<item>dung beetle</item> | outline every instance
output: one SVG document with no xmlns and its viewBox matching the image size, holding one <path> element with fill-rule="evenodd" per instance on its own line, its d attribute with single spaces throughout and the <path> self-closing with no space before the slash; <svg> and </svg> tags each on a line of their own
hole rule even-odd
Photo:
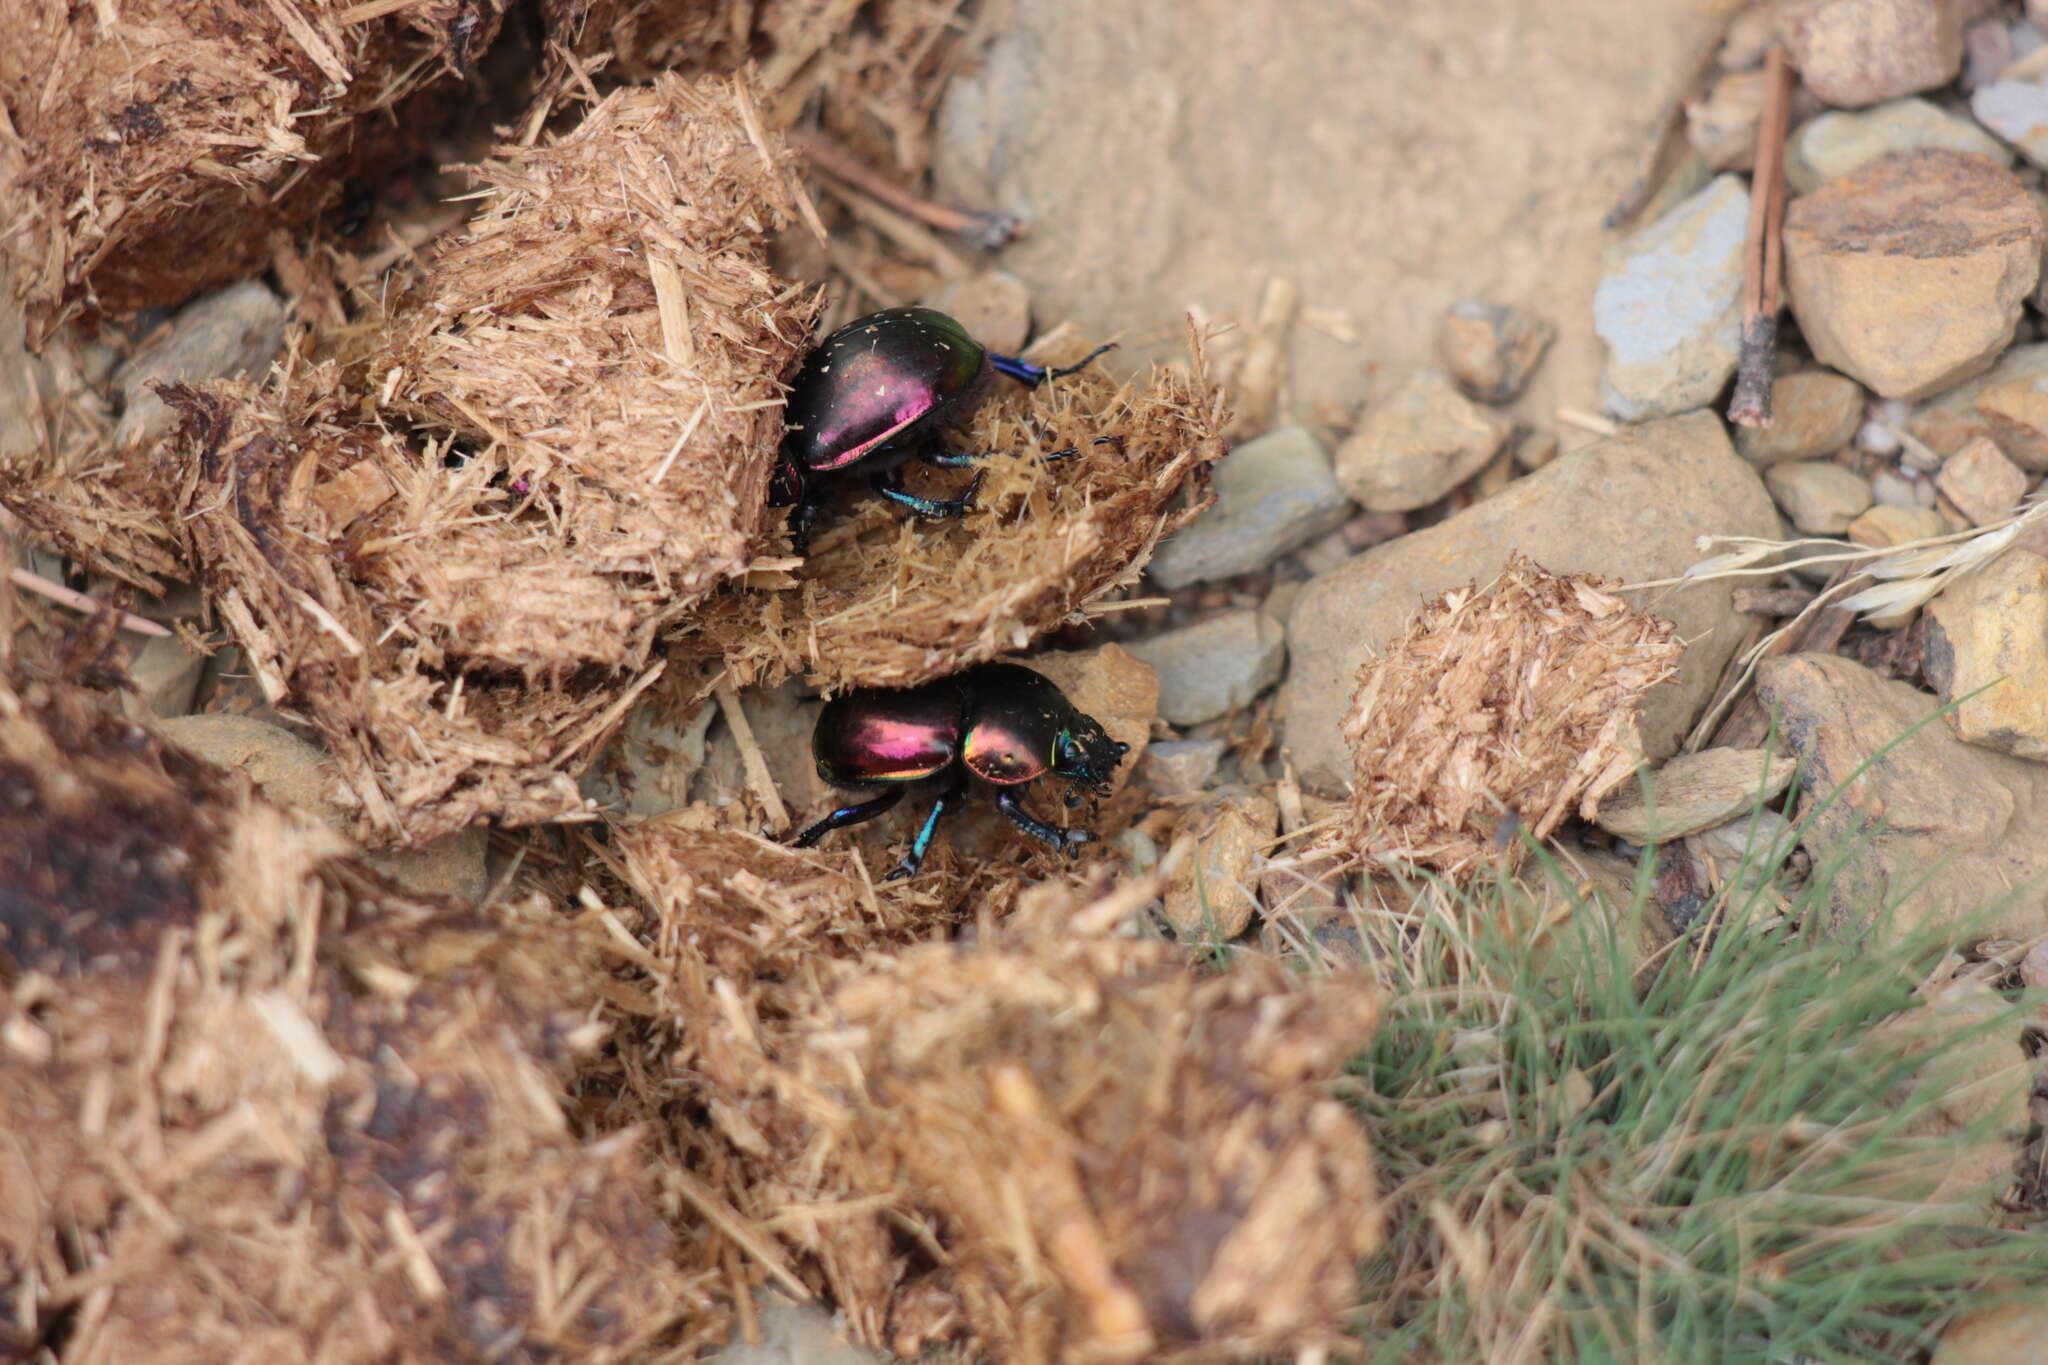
<svg viewBox="0 0 2048 1365">
<path fill-rule="evenodd" d="M 1084 368 L 1115 344 L 1099 347 L 1073 366 L 1051 369 L 989 351 L 952 317 L 933 309 L 912 306 L 887 309 L 855 319 L 830 334 L 806 356 L 791 383 L 785 409 L 786 432 L 771 500 L 777 505 L 795 504 L 789 519 L 794 545 L 802 553 L 825 496 L 821 478 L 857 468 L 868 470 L 873 491 L 925 518 L 959 517 L 970 507 L 981 476 L 958 498 L 938 499 L 915 495 L 900 486 L 900 465 L 912 455 L 937 468 L 970 468 L 981 455 L 950 452 L 937 443 L 938 432 L 971 413 L 997 371 L 1033 388 Z M 1069 448 L 1047 458 L 1059 458 L 1077 453 Z"/>
<path fill-rule="evenodd" d="M 827 833 L 871 820 L 893 808 L 914 785 L 937 791 L 936 799 L 904 858 L 885 880 L 913 875 L 921 866 L 942 817 L 963 802 L 973 783 L 992 788 L 996 806 L 1019 830 L 1061 851 L 1093 839 L 1085 830 L 1065 831 L 1032 817 L 1020 804 L 1023 786 L 1048 773 L 1071 780 L 1066 805 L 1079 806 L 1084 788 L 1100 795 L 1129 746 L 1110 737 L 1097 720 L 1078 711 L 1052 682 L 1028 667 L 1000 663 L 979 665 L 952 676 L 905 690 L 854 690 L 827 703 L 816 724 L 812 744 L 818 775 L 841 789 L 882 789 L 879 796 L 840 808 L 803 830 L 792 842 L 797 847 L 813 846 Z"/>
</svg>

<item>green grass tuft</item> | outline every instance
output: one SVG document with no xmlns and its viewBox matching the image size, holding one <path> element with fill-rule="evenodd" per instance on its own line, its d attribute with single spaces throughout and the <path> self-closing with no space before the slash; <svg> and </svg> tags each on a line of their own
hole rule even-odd
<svg viewBox="0 0 2048 1365">
<path fill-rule="evenodd" d="M 1736 877 L 1746 899 L 1701 917 L 1711 930 L 1642 965 L 1628 921 L 1647 914 L 1648 876 L 1638 876 L 1634 903 L 1607 916 L 1577 915 L 1559 930 L 1577 941 L 1532 953 L 1528 891 L 1509 883 L 1459 892 L 1435 885 L 1399 914 L 1362 914 L 1361 927 L 1394 987 L 1387 1021 L 1354 1070 L 1394 1215 L 1388 1249 L 1365 1268 L 1360 1333 L 1375 1359 L 1407 1361 L 1897 1361 L 1923 1358 L 1940 1326 L 1981 1295 L 2048 1284 L 2048 1238 L 1989 1226 L 2010 1145 L 1990 1119 L 1959 1129 L 1938 1112 L 1963 1071 L 1953 1056 L 1996 1032 L 2019 1058 L 2020 1007 L 1916 1056 L 1880 1024 L 1918 1007 L 1913 988 L 1944 961 L 1944 943 L 1911 935 L 1827 936 L 1821 929 L 1827 868 L 1791 899 L 1767 909 L 1766 878 Z"/>
</svg>

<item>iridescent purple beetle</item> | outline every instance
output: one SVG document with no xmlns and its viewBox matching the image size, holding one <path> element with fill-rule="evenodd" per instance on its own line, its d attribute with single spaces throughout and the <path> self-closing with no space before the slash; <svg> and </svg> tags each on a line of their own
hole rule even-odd
<svg viewBox="0 0 2048 1365">
<path fill-rule="evenodd" d="M 776 505 L 794 504 L 789 523 L 796 548 L 802 553 L 826 492 L 824 478 L 859 468 L 868 471 L 873 491 L 926 518 L 957 518 L 971 506 L 981 475 L 959 498 L 935 499 L 910 493 L 900 485 L 900 464 L 912 456 L 939 468 L 971 467 L 981 455 L 950 452 L 937 443 L 939 431 L 971 414 L 996 371 L 1032 387 L 1082 369 L 1114 345 L 1101 346 L 1073 366 L 1051 369 L 988 351 L 952 317 L 927 307 L 897 307 L 854 319 L 825 338 L 805 359 L 792 382 L 785 410 L 786 434 L 772 498 Z M 1069 448 L 1046 458 L 1059 458 L 1077 453 Z"/>
<path fill-rule="evenodd" d="M 1084 789 L 1101 794 L 1129 746 L 1111 738 L 1096 720 L 1078 711 L 1051 681 L 1032 670 L 1015 664 L 985 664 L 909 690 L 857 690 L 828 702 L 814 729 L 813 752 L 820 778 L 840 789 L 882 789 L 873 799 L 839 808 L 795 836 L 794 845 L 810 847 L 831 831 L 872 820 L 893 808 L 914 785 L 936 790 L 937 798 L 903 859 L 886 880 L 916 874 L 943 816 L 962 802 L 973 784 L 992 788 L 996 806 L 1019 830 L 1062 851 L 1093 839 L 1087 831 L 1059 829 L 1030 815 L 1020 804 L 1023 786 L 1048 773 L 1071 780 L 1066 805 L 1079 806 Z"/>
</svg>

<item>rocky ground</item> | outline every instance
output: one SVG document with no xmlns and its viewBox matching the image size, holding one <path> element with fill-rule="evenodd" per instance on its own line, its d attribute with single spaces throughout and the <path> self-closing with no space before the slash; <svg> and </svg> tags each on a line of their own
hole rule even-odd
<svg viewBox="0 0 2048 1365">
<path fill-rule="evenodd" d="M 1956 946 L 2003 943 L 2028 987 L 2047 984 L 2048 854 L 2048 518 L 2034 512 L 2048 447 L 2048 7 L 1961 0 L 1818 0 L 1748 7 L 1582 0 L 1565 26 L 1548 5 L 1306 3 L 1277 22 L 1261 7 L 1192 0 L 1172 6 L 1014 6 L 939 109 L 936 167 L 941 196 L 1022 213 L 1032 233 L 939 300 L 1005 346 L 1059 320 L 1163 350 L 1177 314 L 1240 324 L 1213 342 L 1241 394 L 1239 442 L 1215 472 L 1216 506 L 1161 547 L 1127 609 L 1105 615 L 1048 667 L 1085 707 L 1142 748 L 1130 782 L 1146 804 L 1118 845 L 1131 869 L 1175 868 L 1158 913 L 1181 936 L 1286 950 L 1342 920 L 1344 888 L 1279 878 L 1281 840 L 1335 807 L 1354 771 L 1341 731 L 1362 664 L 1402 633 L 1426 597 L 1493 578 L 1517 552 L 1556 573 L 1599 574 L 1675 625 L 1687 651 L 1642 715 L 1647 788 L 1619 793 L 1565 839 L 1589 860 L 1655 860 L 1658 907 L 1681 932 L 1717 890 L 1761 861 L 1782 897 L 1826 867 L 1828 915 L 1842 933 L 1954 923 Z M 702 707 L 679 725 L 640 714 L 584 787 L 597 805 L 628 818 L 759 794 L 754 752 L 794 821 L 834 801 L 806 756 L 812 711 L 792 685 Z M 272 797 L 334 818 L 315 746 L 264 702 L 230 650 L 204 654 L 189 634 L 147 639 L 133 652 L 129 704 L 183 748 L 251 775 Z M 1800 73 L 1786 153 L 1783 317 L 1771 425 L 1733 428 L 1721 416 L 1736 371 L 1764 51 L 1775 34 Z M 110 376 L 125 440 L 169 419 L 145 383 L 259 371 L 278 350 L 283 303 L 249 282 L 194 302 Z M 375 861 L 409 886 L 480 900 L 510 862 L 476 829 Z M 32 443 L 31 398 L 97 382 L 91 363 L 28 358 L 17 320 L 0 341 L 0 451 Z M 1655 109 L 1684 94 L 1682 146 L 1644 209 L 1611 232 L 1599 220 L 1637 172 Z M 2048 1329 L 2042 1308 L 1960 1325 L 1936 1358 L 1948 1365 L 1997 1359 Z M 829 1358 L 816 1321 L 778 1305 L 764 1344 L 730 1352 L 732 1362 Z M 2015 1136 L 2048 1118 L 2042 1096 L 2016 1093 L 1996 1118 Z M 1731 546 L 1747 561 L 1687 575 Z M 61 583 L 67 567 L 45 554 L 29 566 Z"/>
</svg>

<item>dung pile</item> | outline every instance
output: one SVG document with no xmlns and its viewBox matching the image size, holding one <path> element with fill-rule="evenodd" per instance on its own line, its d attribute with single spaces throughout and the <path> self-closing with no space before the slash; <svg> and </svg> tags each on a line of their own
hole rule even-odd
<svg viewBox="0 0 2048 1365">
<path fill-rule="evenodd" d="M 765 269 L 765 235 L 796 207 L 786 156 L 765 142 L 751 93 L 741 81 L 671 77 L 611 95 L 561 140 L 535 148 L 510 147 L 475 171 L 487 191 L 478 217 L 427 261 L 360 355 L 294 371 L 263 395 L 229 385 L 173 393 L 184 418 L 176 445 L 192 484 L 184 499 L 197 561 L 266 698 L 304 709 L 336 756 L 372 842 L 420 842 L 487 817 L 517 824 L 560 818 L 582 808 L 572 773 L 665 664 L 652 656 L 655 636 L 722 578 L 745 568 L 778 438 L 779 377 L 804 341 L 812 300 Z"/>
<path fill-rule="evenodd" d="M 71 316 L 174 305 L 204 289 L 245 277 L 270 259 L 275 231 L 303 226 L 336 202 L 349 172 L 401 153 L 396 127 L 445 121 L 445 102 L 498 32 L 506 0 L 418 0 L 373 17 L 354 16 L 345 0 L 205 4 L 152 0 L 80 7 L 57 0 L 22 0 L 0 36 L 0 94 L 12 119 L 0 119 L 0 175 L 10 186 L 7 218 L 0 222 L 0 253 L 13 259 L 35 346 Z"/>
<path fill-rule="evenodd" d="M 619 836 L 632 878 L 651 908 L 637 934 L 649 955 L 618 1025 L 617 1056 L 586 1071 L 586 1106 L 607 1108 L 606 1123 L 649 1123 L 669 1160 L 658 1167 L 744 1256 L 750 1278 L 831 1297 L 859 1337 L 908 1355 L 946 1341 L 1013 1361 L 1160 1359 L 1333 1343 L 1355 1289 L 1355 1264 L 1379 1244 L 1379 1206 L 1366 1134 L 1329 1086 L 1375 1026 L 1380 995 L 1360 973 L 1301 978 L 1263 960 L 1202 980 L 1176 946 L 1112 932 L 1158 890 L 1144 882 L 1097 897 L 1061 878 L 986 901 L 973 941 L 920 943 L 909 903 L 864 884 L 848 856 L 772 850 L 735 837 L 654 821 Z"/>
<path fill-rule="evenodd" d="M 586 1011 L 593 970 L 579 937 L 538 903 L 496 916 L 404 893 L 339 853 L 346 845 L 310 818 L 256 799 L 247 783 L 164 746 L 60 677 L 55 656 L 21 649 L 0 658 L 0 955 L 0 1214 L 0 1354 L 22 1359 L 60 1348 L 63 1359 L 426 1361 L 471 1357 L 615 1360 L 717 1328 L 705 1285 L 678 1267 L 631 1136 L 579 1143 L 556 1097 L 568 1067 L 602 1038 Z"/>
<path fill-rule="evenodd" d="M 1474 871 L 1494 855 L 1518 861 L 1524 831 L 1542 841 L 1570 814 L 1590 818 L 1601 797 L 1629 778 L 1642 760 L 1637 720 L 1643 694 L 1672 675 L 1682 648 L 1670 622 L 1628 606 L 1601 581 L 1585 575 L 1555 576 L 1517 555 L 1490 586 L 1454 589 L 1426 604 L 1406 633 L 1362 667 L 1344 734 L 1354 758 L 1356 782 L 1334 837 L 1349 853 L 1382 867 L 1416 865 L 1453 875 Z"/>
<path fill-rule="evenodd" d="M 834 508 L 798 574 L 767 577 L 716 598 L 684 628 L 679 647 L 720 661 L 735 683 L 773 682 L 797 673 L 822 686 L 909 686 L 1021 649 L 1117 590 L 1133 584 L 1158 542 L 1204 508 L 1209 467 L 1225 453 L 1221 433 L 1228 419 L 1221 392 L 1206 376 L 1200 337 L 1192 337 L 1189 371 L 1162 370 L 1122 385 L 1091 369 L 1060 379 L 1033 393 L 1005 381 L 950 441 L 959 451 L 983 453 L 986 477 L 968 514 L 948 523 L 915 523 L 873 500 Z M 1033 358 L 1054 365 L 1079 358 L 1083 348 L 1054 345 Z M 1044 457 L 1072 448 L 1078 453 L 1048 465 Z"/>
</svg>

